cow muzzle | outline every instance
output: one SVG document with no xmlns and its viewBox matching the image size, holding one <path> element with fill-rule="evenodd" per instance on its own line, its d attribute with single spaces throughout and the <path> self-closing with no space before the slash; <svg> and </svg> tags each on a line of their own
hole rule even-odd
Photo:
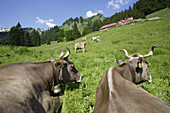
<svg viewBox="0 0 170 113">
<path fill-rule="evenodd" d="M 151 75 L 149 75 L 148 82 L 152 82 L 152 78 Z"/>
<path fill-rule="evenodd" d="M 61 90 L 61 89 L 58 85 L 53 87 L 55 88 L 53 90 L 55 94 L 60 92 Z"/>
<path fill-rule="evenodd" d="M 76 80 L 77 82 L 81 82 L 82 78 L 82 77 L 78 72 Z"/>
</svg>

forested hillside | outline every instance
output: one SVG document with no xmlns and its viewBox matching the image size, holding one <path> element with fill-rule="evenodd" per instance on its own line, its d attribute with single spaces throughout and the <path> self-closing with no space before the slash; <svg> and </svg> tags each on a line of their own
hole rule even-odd
<svg viewBox="0 0 170 113">
<path fill-rule="evenodd" d="M 95 31 L 98 31 L 101 26 L 105 25 L 119 21 L 129 17 L 133 17 L 134 19 L 141 18 L 146 18 L 146 16 L 156 11 L 158 11 L 167 7 L 170 7 L 170 1 L 168 0 L 140 0 L 133 4 L 133 7 L 129 6 L 129 8 L 127 9 L 122 10 L 121 12 L 117 12 L 109 17 L 105 17 L 101 14 L 85 19 L 82 16 L 74 18 L 74 19 L 71 17 L 67 20 L 64 22 L 62 26 L 56 26 L 46 31 L 41 34 L 39 34 L 40 36 L 40 44 L 27 44 L 27 46 L 38 46 L 42 44 L 50 44 L 52 40 L 53 41 L 61 42 L 75 40 L 80 37 L 88 34 Z M 25 46 L 25 44 L 10 44 L 7 39 L 3 37 L 0 41 L 1 42 L 0 44 L 3 44 Z M 23 40 L 25 32 L 23 32 L 23 36 L 17 36 L 23 39 L 20 39 L 12 37 L 11 36 L 19 35 L 20 34 L 15 34 L 15 32 L 13 32 L 14 34 L 10 36 L 8 36 L 8 39 L 12 39 Z M 31 34 L 32 33 L 29 33 L 29 37 Z M 14 41 L 17 42 L 21 42 L 19 41 Z M 28 37 L 28 32 L 27 35 Z M 37 36 L 38 38 L 38 33 Z"/>
</svg>

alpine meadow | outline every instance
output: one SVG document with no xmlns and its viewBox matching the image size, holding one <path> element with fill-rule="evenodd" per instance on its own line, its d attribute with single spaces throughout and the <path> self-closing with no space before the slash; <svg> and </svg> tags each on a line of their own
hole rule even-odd
<svg viewBox="0 0 170 113">
<path fill-rule="evenodd" d="M 146 18 L 156 17 L 157 15 L 161 18 L 157 20 L 148 20 L 137 22 L 133 22 L 134 24 L 132 27 L 131 23 L 115 27 L 109 28 L 107 32 L 100 31 L 96 31 L 77 39 L 75 43 L 82 42 L 82 38 L 87 38 L 86 43 L 86 51 L 83 53 L 81 50 L 79 53 L 75 53 L 74 46 L 75 42 L 71 41 L 67 42 L 62 42 L 52 41 L 50 45 L 45 44 L 37 47 L 30 47 L 8 46 L 0 46 L 0 66 L 12 63 L 23 62 L 43 62 L 48 61 L 49 58 L 58 60 L 61 53 L 61 48 L 65 54 L 67 50 L 66 47 L 70 48 L 70 55 L 69 59 L 74 63 L 76 67 L 79 72 L 83 77 L 81 83 L 74 83 L 66 85 L 61 85 L 61 91 L 59 95 L 63 102 L 62 109 L 62 113 L 91 113 L 93 110 L 95 102 L 96 90 L 103 75 L 105 71 L 114 66 L 119 66 L 115 61 L 116 59 L 121 60 L 126 60 L 125 53 L 119 49 L 125 49 L 131 54 L 138 53 L 143 54 L 147 54 L 152 46 L 156 45 L 160 47 L 154 49 L 154 55 L 145 59 L 149 64 L 149 68 L 148 72 L 152 77 L 152 83 L 143 83 L 138 85 L 153 95 L 161 99 L 170 104 L 170 47 L 170 9 L 167 8 L 163 10 L 156 12 L 152 15 L 148 15 Z M 94 36 L 100 36 L 100 42 L 92 42 L 90 38 Z M 160 14 L 165 13 L 162 15 Z"/>
</svg>

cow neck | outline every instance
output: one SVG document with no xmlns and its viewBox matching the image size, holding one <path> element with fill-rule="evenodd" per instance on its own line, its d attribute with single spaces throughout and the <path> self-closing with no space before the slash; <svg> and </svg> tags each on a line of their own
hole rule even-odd
<svg viewBox="0 0 170 113">
<path fill-rule="evenodd" d="M 59 80 L 59 74 L 58 70 L 55 69 L 55 65 L 54 62 L 56 61 L 51 61 L 53 72 L 54 85 L 55 86 L 58 84 Z"/>
<path fill-rule="evenodd" d="M 136 76 L 135 71 L 132 65 L 133 64 L 127 63 L 128 66 L 130 70 L 132 77 L 132 82 L 135 83 L 136 81 Z"/>
</svg>

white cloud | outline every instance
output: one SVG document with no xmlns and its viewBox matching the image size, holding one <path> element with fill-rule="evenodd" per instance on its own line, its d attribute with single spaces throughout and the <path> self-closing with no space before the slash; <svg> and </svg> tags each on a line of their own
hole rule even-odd
<svg viewBox="0 0 170 113">
<path fill-rule="evenodd" d="M 89 11 L 86 12 L 86 17 L 91 17 L 97 15 L 97 13 L 93 13 L 93 12 L 89 10 Z"/>
<path fill-rule="evenodd" d="M 99 13 L 103 14 L 103 11 L 102 10 L 98 10 L 98 14 Z"/>
<path fill-rule="evenodd" d="M 108 8 L 112 7 L 112 9 L 119 9 L 121 6 L 122 5 L 128 4 L 129 1 L 132 1 L 130 0 L 112 0 L 108 2 L 107 7 Z"/>
<path fill-rule="evenodd" d="M 48 22 L 46 22 L 46 25 L 50 27 L 50 28 L 56 26 L 55 24 Z"/>
<path fill-rule="evenodd" d="M 52 27 L 57 26 L 53 23 L 51 22 L 54 22 L 54 19 L 45 20 L 40 18 L 41 17 L 36 17 L 37 20 L 36 23 L 45 24 L 49 27 Z"/>
<path fill-rule="evenodd" d="M 51 22 L 54 22 L 54 19 L 50 19 L 47 21 Z"/>
</svg>

